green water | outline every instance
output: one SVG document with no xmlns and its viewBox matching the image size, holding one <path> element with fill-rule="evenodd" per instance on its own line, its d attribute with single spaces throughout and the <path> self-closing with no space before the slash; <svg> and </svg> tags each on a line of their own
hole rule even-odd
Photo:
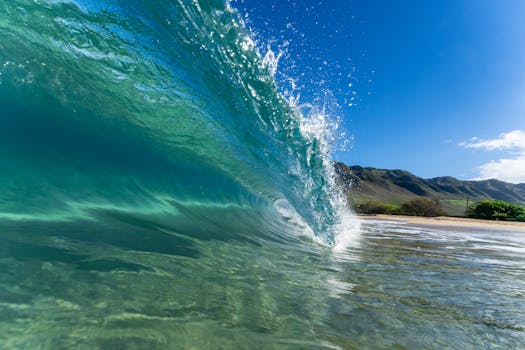
<svg viewBox="0 0 525 350">
<path fill-rule="evenodd" d="M 98 242 L 80 242 L 61 236 L 19 235 L 2 239 L 0 253 L 0 348 L 5 349 L 293 349 L 444 349 L 525 349 L 525 232 L 449 231 L 414 228 L 398 224 L 365 222 L 351 247 L 337 253 L 305 242 L 271 243 L 205 241 L 172 235 L 162 236 L 162 229 L 157 230 L 158 238 L 149 237 L 141 252 L 118 248 Z M 120 229 L 148 224 L 121 220 Z M 162 252 L 146 251 L 149 243 L 150 247 L 164 247 Z M 77 230 L 97 230 L 88 225 Z"/>
</svg>

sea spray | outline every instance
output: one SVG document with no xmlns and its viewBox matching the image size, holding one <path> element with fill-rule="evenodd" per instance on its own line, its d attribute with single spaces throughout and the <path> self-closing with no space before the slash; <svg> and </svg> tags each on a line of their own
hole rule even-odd
<svg viewBox="0 0 525 350">
<path fill-rule="evenodd" d="M 326 89 L 322 90 L 315 99 L 315 103 L 302 102 L 295 79 L 289 77 L 285 78 L 287 87 L 280 90 L 282 95 L 294 112 L 295 116 L 299 121 L 299 128 L 303 137 L 310 143 L 317 143 L 319 154 L 307 154 L 306 161 L 309 166 L 311 157 L 321 155 L 324 175 L 328 183 L 323 189 L 325 197 L 335 211 L 336 215 L 330 225 L 329 233 L 323 243 L 331 245 L 336 252 L 344 251 L 348 247 L 358 243 L 360 226 L 359 220 L 349 209 L 345 192 L 347 190 L 339 184 L 338 175 L 335 170 L 333 160 L 334 152 L 341 150 L 346 150 L 350 141 L 345 131 L 339 129 L 343 119 L 339 117 L 338 104 L 330 91 Z M 269 68 L 271 73 L 275 77 L 280 59 L 286 55 L 281 50 L 276 54 L 269 43 L 262 63 Z M 329 216 L 319 218 L 325 221 Z M 312 183 L 307 185 L 315 187 Z"/>
</svg>

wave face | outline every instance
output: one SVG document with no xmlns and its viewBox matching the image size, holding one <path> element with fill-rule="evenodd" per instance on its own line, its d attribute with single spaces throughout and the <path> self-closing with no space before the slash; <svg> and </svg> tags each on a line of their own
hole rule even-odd
<svg viewBox="0 0 525 350">
<path fill-rule="evenodd" d="M 329 243 L 334 241 L 334 228 L 340 221 L 322 138 L 304 131 L 305 118 L 294 111 L 280 93 L 273 77 L 274 64 L 262 59 L 235 11 L 221 1 L 15 1 L 0 1 L 0 104 L 3 110 L 0 116 L 0 216 L 3 220 L 45 222 L 100 221 L 106 215 L 128 215 L 132 217 L 147 217 L 176 231 L 190 233 L 195 236 L 280 239 L 304 234 Z"/>
<path fill-rule="evenodd" d="M 286 348 L 330 348 L 330 324 L 325 327 L 323 338 L 313 329 L 322 324 L 329 294 L 327 275 L 333 250 L 326 248 L 339 242 L 335 234 L 343 223 L 330 172 L 327 132 L 321 115 L 304 116 L 280 94 L 274 77 L 276 58 L 261 56 L 234 9 L 219 0 L 185 1 L 0 0 L 0 349 L 240 349 L 271 348 L 275 342 Z"/>
</svg>

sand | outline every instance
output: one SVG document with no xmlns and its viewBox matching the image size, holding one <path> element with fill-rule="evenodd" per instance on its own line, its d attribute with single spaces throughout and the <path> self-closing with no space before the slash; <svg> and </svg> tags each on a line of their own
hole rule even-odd
<svg viewBox="0 0 525 350">
<path fill-rule="evenodd" d="M 423 226 L 446 227 L 463 227 L 467 228 L 470 227 L 475 228 L 504 230 L 521 231 L 525 232 L 525 222 L 516 222 L 494 221 L 467 218 L 447 217 L 439 217 L 431 218 L 410 216 L 377 214 L 375 215 L 359 215 L 360 218 L 365 219 L 382 220 L 403 222 L 412 226 Z"/>
</svg>

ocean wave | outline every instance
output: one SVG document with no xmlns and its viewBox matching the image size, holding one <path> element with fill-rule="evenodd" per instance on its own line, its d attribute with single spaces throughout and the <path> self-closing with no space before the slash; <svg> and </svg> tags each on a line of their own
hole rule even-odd
<svg viewBox="0 0 525 350">
<path fill-rule="evenodd" d="M 15 1 L 1 2 L 0 43 L 0 103 L 4 111 L 0 117 L 0 218 L 4 220 L 68 221 L 75 220 L 100 220 L 100 211 L 169 218 L 173 228 L 200 224 L 229 210 L 248 227 L 261 227 L 267 236 L 305 235 L 324 243 L 334 243 L 336 233 L 342 230 L 344 205 L 336 188 L 330 161 L 328 116 L 318 113 L 303 114 L 297 104 L 281 94 L 274 76 L 280 54 L 261 55 L 236 11 L 223 1 L 128 1 Z M 217 223 L 215 230 L 218 237 L 233 228 Z"/>
</svg>

